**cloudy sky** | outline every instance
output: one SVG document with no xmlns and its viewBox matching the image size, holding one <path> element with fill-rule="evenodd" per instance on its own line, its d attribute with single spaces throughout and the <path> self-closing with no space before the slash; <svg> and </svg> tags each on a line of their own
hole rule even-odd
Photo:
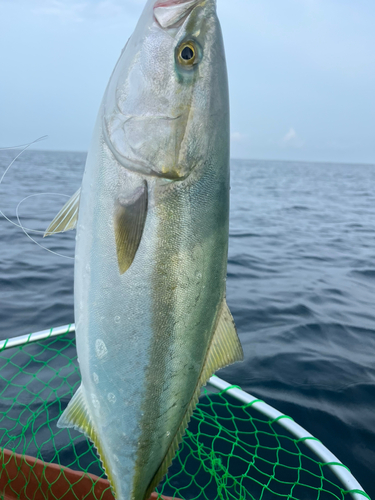
<svg viewBox="0 0 375 500">
<path fill-rule="evenodd" d="M 224 34 L 230 83 L 232 158 L 242 158 L 375 163 L 375 0 L 218 0 L 218 9 Z M 49 139 L 37 146 L 41 149 L 87 151 L 95 118 L 106 84 L 116 61 L 139 16 L 145 0 L 0 0 L 0 146 L 9 146 L 30 141 L 46 133 Z"/>
</svg>

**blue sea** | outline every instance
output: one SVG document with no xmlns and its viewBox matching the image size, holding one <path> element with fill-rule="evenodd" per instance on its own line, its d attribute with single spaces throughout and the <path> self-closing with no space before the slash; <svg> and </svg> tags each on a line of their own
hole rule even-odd
<svg viewBox="0 0 375 500">
<path fill-rule="evenodd" d="M 231 208 L 227 300 L 234 317 L 245 352 L 245 361 L 221 371 L 219 375 L 290 416 L 326 445 L 350 470 L 370 496 L 375 498 L 375 166 L 359 165 L 243 160 L 233 160 L 231 164 Z M 79 187 L 86 157 L 85 153 L 26 151 L 13 165 L 0 186 L 0 208 L 10 220 L 0 219 L 0 338 L 7 338 L 73 322 L 73 279 L 74 231 L 43 240 L 40 233 L 30 233 L 36 244 L 18 226 L 17 213 L 23 226 L 42 232 L 65 202 Z M 16 151 L 0 151 L 0 176 L 16 155 Z M 37 245 L 48 246 L 50 252 Z"/>
</svg>

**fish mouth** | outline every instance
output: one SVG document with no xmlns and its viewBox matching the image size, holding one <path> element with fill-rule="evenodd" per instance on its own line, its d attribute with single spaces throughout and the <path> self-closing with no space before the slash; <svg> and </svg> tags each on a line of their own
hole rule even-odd
<svg viewBox="0 0 375 500">
<path fill-rule="evenodd" d="M 187 176 L 178 165 L 179 153 L 185 130 L 184 122 L 185 114 L 183 113 L 174 117 L 163 115 L 132 115 L 115 118 L 110 122 L 103 115 L 103 135 L 106 143 L 116 160 L 125 168 L 139 174 L 173 180 L 184 180 Z"/>
<path fill-rule="evenodd" d="M 157 0 L 153 8 L 155 21 L 164 29 L 180 27 L 191 12 L 202 0 Z"/>
</svg>

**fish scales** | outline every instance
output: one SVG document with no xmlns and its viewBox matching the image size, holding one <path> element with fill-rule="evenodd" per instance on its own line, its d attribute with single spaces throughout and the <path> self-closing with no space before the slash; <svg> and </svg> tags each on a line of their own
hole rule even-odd
<svg viewBox="0 0 375 500">
<path fill-rule="evenodd" d="M 200 388 L 215 370 L 242 358 L 242 352 L 225 299 L 229 220 L 229 104 L 224 49 L 214 0 L 157 2 L 149 0 L 137 26 L 114 70 L 100 108 L 87 160 L 80 193 L 74 195 L 72 205 L 79 207 L 75 261 L 75 306 L 76 338 L 82 384 L 57 424 L 62 427 L 73 427 L 85 433 L 95 444 L 117 500 L 142 500 L 150 494 L 165 473 L 174 455 L 198 398 Z M 66 211 L 64 207 L 49 227 L 51 233 L 64 230 Z"/>
</svg>

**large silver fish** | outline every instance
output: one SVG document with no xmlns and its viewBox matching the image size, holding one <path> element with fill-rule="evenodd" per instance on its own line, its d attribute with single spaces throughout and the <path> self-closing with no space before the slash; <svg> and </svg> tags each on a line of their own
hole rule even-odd
<svg viewBox="0 0 375 500">
<path fill-rule="evenodd" d="M 77 228 L 75 263 L 75 311 L 77 347 L 82 383 L 57 424 L 61 427 L 74 427 L 89 437 L 95 445 L 118 500 L 142 500 L 152 492 L 165 474 L 175 454 L 199 397 L 201 387 L 216 370 L 242 358 L 242 349 L 225 299 L 228 237 L 229 193 L 229 106 L 226 66 L 222 36 L 214 0 L 149 0 L 134 32 L 122 53 L 108 84 L 99 113 L 86 165 L 81 188 L 63 208 L 48 228 L 46 234 Z"/>
</svg>

